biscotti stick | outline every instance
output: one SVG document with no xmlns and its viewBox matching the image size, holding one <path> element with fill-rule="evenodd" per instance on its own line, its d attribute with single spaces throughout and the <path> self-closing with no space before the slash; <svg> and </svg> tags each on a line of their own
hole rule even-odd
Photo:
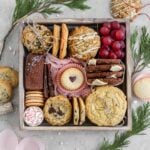
<svg viewBox="0 0 150 150">
<path fill-rule="evenodd" d="M 54 25 L 53 29 L 54 27 L 53 31 L 53 35 L 54 39 L 53 44 L 52 55 L 57 56 L 60 44 L 60 28 L 61 30 L 60 26 L 56 25 Z"/>
<path fill-rule="evenodd" d="M 115 78 L 122 77 L 124 72 L 122 71 L 118 72 L 97 72 L 87 73 L 87 78 L 90 78 L 88 79 L 93 78 Z"/>
<path fill-rule="evenodd" d="M 122 83 L 123 81 L 123 79 L 121 78 L 115 78 L 117 79 L 113 78 L 99 78 L 95 79 L 88 79 L 88 83 L 94 85 L 102 84 L 101 83 L 102 81 L 104 85 L 105 82 L 106 86 L 108 84 L 109 85 L 113 85 L 114 86 Z"/>
<path fill-rule="evenodd" d="M 59 58 L 62 59 L 67 55 L 67 44 L 68 36 L 69 32 L 66 24 L 62 24 L 61 38 L 60 49 Z"/>
<path fill-rule="evenodd" d="M 107 64 L 120 64 L 121 62 L 121 60 L 119 59 L 91 59 L 88 61 L 88 65 L 94 65 Z"/>
</svg>

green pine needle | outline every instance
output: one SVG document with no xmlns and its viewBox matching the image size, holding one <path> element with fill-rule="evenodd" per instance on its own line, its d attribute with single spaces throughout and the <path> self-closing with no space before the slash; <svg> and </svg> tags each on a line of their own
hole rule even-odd
<svg viewBox="0 0 150 150">
<path fill-rule="evenodd" d="M 68 7 L 72 9 L 78 9 L 83 10 L 91 8 L 84 3 L 88 0 L 16 0 L 16 5 L 13 16 L 13 21 L 12 19 L 13 24 L 20 19 L 28 16 L 36 12 L 37 13 L 48 14 L 57 13 L 61 13 L 61 11 L 59 7 L 56 5 L 63 5 Z M 55 5 L 55 7 L 53 6 L 51 5 Z"/>
<path fill-rule="evenodd" d="M 147 27 L 142 27 L 141 29 L 141 33 L 140 35 L 136 28 L 136 30 L 135 30 L 131 36 L 131 40 L 130 44 L 131 42 L 130 48 L 131 46 L 132 55 L 134 63 L 134 73 L 137 72 L 142 71 L 145 67 L 149 67 L 150 63 L 150 32 L 149 34 L 146 28 Z M 139 47 L 136 46 L 138 45 Z M 139 37 L 139 41 L 138 39 Z"/>
<path fill-rule="evenodd" d="M 150 103 L 145 103 L 147 104 L 143 104 L 143 106 L 139 106 L 134 112 L 133 110 L 132 117 L 132 122 L 133 120 L 132 126 L 132 130 L 130 131 L 125 132 L 121 133 L 118 133 L 118 131 L 115 135 L 113 142 L 110 142 L 107 140 L 105 138 L 100 148 L 100 150 L 122 150 L 122 148 L 127 147 L 130 143 L 129 139 L 128 138 L 132 136 L 139 135 L 143 135 L 143 133 L 142 133 L 145 129 L 150 128 Z"/>
</svg>

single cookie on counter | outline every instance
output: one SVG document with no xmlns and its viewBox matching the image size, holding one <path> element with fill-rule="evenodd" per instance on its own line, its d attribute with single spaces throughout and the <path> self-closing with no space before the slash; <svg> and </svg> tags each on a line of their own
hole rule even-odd
<svg viewBox="0 0 150 150">
<path fill-rule="evenodd" d="M 18 84 L 19 77 L 18 76 L 18 72 L 10 67 L 2 66 L 0 66 L 0 80 L 3 81 L 8 81 L 11 85 L 13 88 L 17 86 Z"/>
<path fill-rule="evenodd" d="M 85 26 L 79 26 L 81 27 L 77 27 L 70 32 L 69 37 L 68 43 L 68 47 L 70 51 L 71 56 L 85 61 L 87 60 L 95 57 L 97 53 L 100 46 L 100 37 L 97 32 L 93 29 Z"/>
<path fill-rule="evenodd" d="M 66 24 L 62 24 L 61 32 L 61 36 L 60 47 L 59 58 L 62 59 L 67 55 L 67 49 L 68 35 L 69 33 L 68 28 Z"/>
<path fill-rule="evenodd" d="M 26 48 L 27 48 L 29 52 L 36 54 L 42 54 L 48 51 L 52 46 L 53 37 L 52 39 L 52 33 L 50 29 L 43 25 L 35 24 L 37 25 L 28 25 L 23 29 L 22 36 L 22 42 Z"/>
<path fill-rule="evenodd" d="M 78 125 L 79 123 L 79 116 L 80 118 L 79 113 L 79 106 L 78 101 L 76 97 L 73 97 L 73 123 L 74 125 Z"/>
<path fill-rule="evenodd" d="M 43 110 L 45 118 L 46 121 L 51 125 L 57 126 L 61 126 L 66 124 L 69 123 L 72 117 L 72 106 L 69 100 L 69 99 L 62 95 L 57 95 L 59 96 L 51 97 L 50 97 L 46 102 Z"/>
<path fill-rule="evenodd" d="M 150 72 L 141 72 L 143 73 L 139 73 L 138 76 L 137 74 L 134 80 L 133 81 L 133 89 L 135 96 L 136 96 L 142 100 L 146 101 L 150 101 Z"/>
<path fill-rule="evenodd" d="M 119 124 L 123 119 L 125 115 L 127 107 L 127 102 L 125 94 L 118 88 L 117 87 L 109 86 L 102 86 L 104 87 L 99 87 L 89 95 L 86 99 L 86 114 L 89 120 L 93 123 L 99 126 L 115 126 Z"/>
<path fill-rule="evenodd" d="M 37 107 L 28 107 L 24 112 L 24 122 L 29 126 L 34 127 L 38 126 L 43 122 L 44 118 L 43 112 L 41 108 Z"/>
<path fill-rule="evenodd" d="M 45 59 L 44 55 L 40 55 L 34 54 L 29 53 L 26 58 L 25 63 L 25 89 L 28 90 L 43 90 L 44 86 L 43 88 L 44 82 L 44 65 Z"/>
<path fill-rule="evenodd" d="M 59 49 L 60 45 L 60 33 L 61 27 L 58 25 L 54 24 L 53 29 L 53 39 L 54 37 L 53 42 L 52 55 L 56 57 L 58 54 Z"/>
<path fill-rule="evenodd" d="M 12 87 L 8 81 L 1 81 L 0 79 L 0 103 L 5 103 L 9 101 L 10 101 L 10 100 L 12 96 Z"/>
</svg>

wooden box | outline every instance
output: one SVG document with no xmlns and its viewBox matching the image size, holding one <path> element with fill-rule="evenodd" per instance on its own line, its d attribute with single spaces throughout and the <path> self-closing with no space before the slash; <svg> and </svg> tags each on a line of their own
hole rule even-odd
<svg viewBox="0 0 150 150">
<path fill-rule="evenodd" d="M 130 44 L 130 39 L 129 22 L 126 20 L 122 21 L 118 20 L 120 22 L 125 24 L 126 28 L 126 52 L 125 65 L 126 69 L 125 78 L 123 85 L 121 87 L 122 91 L 123 90 L 127 97 L 127 103 L 128 103 L 126 115 L 126 121 L 125 125 L 122 126 L 120 125 L 113 127 L 99 127 L 92 124 L 88 122 L 83 126 L 73 126 L 73 124 L 70 124 L 66 126 L 53 126 L 47 125 L 49 124 L 45 122 L 41 125 L 37 127 L 30 127 L 26 125 L 25 124 L 23 118 L 24 108 L 25 110 L 24 101 L 25 92 L 24 87 L 24 64 L 25 50 L 20 39 L 20 44 L 19 53 L 20 51 L 19 58 L 19 90 L 20 102 L 19 100 L 20 106 L 20 125 L 22 129 L 29 130 L 65 130 L 69 131 L 78 130 L 98 131 L 105 130 L 130 130 L 132 126 L 131 106 L 131 63 Z M 115 21 L 111 19 L 103 19 L 89 18 L 87 19 L 52 19 L 45 21 L 35 22 L 38 23 L 43 24 L 49 26 L 47 27 L 52 27 L 52 25 L 56 23 L 57 24 L 66 23 L 70 29 L 71 28 L 80 25 L 86 25 L 92 27 L 97 31 L 101 23 L 108 21 Z M 22 33 L 23 26 L 22 28 L 20 33 Z"/>
</svg>

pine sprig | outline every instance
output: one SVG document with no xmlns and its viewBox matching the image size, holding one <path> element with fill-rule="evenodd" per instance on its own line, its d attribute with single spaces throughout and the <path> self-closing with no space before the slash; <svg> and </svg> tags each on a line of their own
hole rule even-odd
<svg viewBox="0 0 150 150">
<path fill-rule="evenodd" d="M 132 117 L 132 122 L 133 120 L 132 126 L 132 130 L 130 131 L 125 132 L 121 133 L 118 133 L 118 131 L 115 135 L 113 142 L 110 142 L 107 140 L 105 138 L 100 148 L 100 150 L 122 150 L 122 148 L 126 147 L 130 144 L 129 137 L 137 135 L 141 135 L 144 133 L 142 133 L 145 129 L 150 128 L 150 103 L 145 103 L 147 104 L 143 104 L 143 106 L 139 106 L 134 112 L 133 110 Z"/>
<path fill-rule="evenodd" d="M 134 63 L 134 73 L 137 72 L 142 71 L 145 67 L 149 67 L 150 63 L 150 35 L 147 30 L 146 27 L 142 27 L 141 30 L 142 33 L 140 35 L 137 29 L 136 29 L 131 36 L 131 40 L 130 44 L 131 42 L 130 48 L 131 46 L 132 55 Z M 139 41 L 138 39 L 139 37 Z"/>
<path fill-rule="evenodd" d="M 19 19 L 25 16 L 27 16 L 31 14 L 36 12 L 39 13 L 49 14 L 56 13 L 61 13 L 60 7 L 55 6 L 55 7 L 52 5 L 63 5 L 68 7 L 72 9 L 78 9 L 83 10 L 91 8 L 84 3 L 88 0 L 16 0 L 16 6 L 14 12 L 13 19 L 13 23 L 14 23 Z"/>
</svg>

